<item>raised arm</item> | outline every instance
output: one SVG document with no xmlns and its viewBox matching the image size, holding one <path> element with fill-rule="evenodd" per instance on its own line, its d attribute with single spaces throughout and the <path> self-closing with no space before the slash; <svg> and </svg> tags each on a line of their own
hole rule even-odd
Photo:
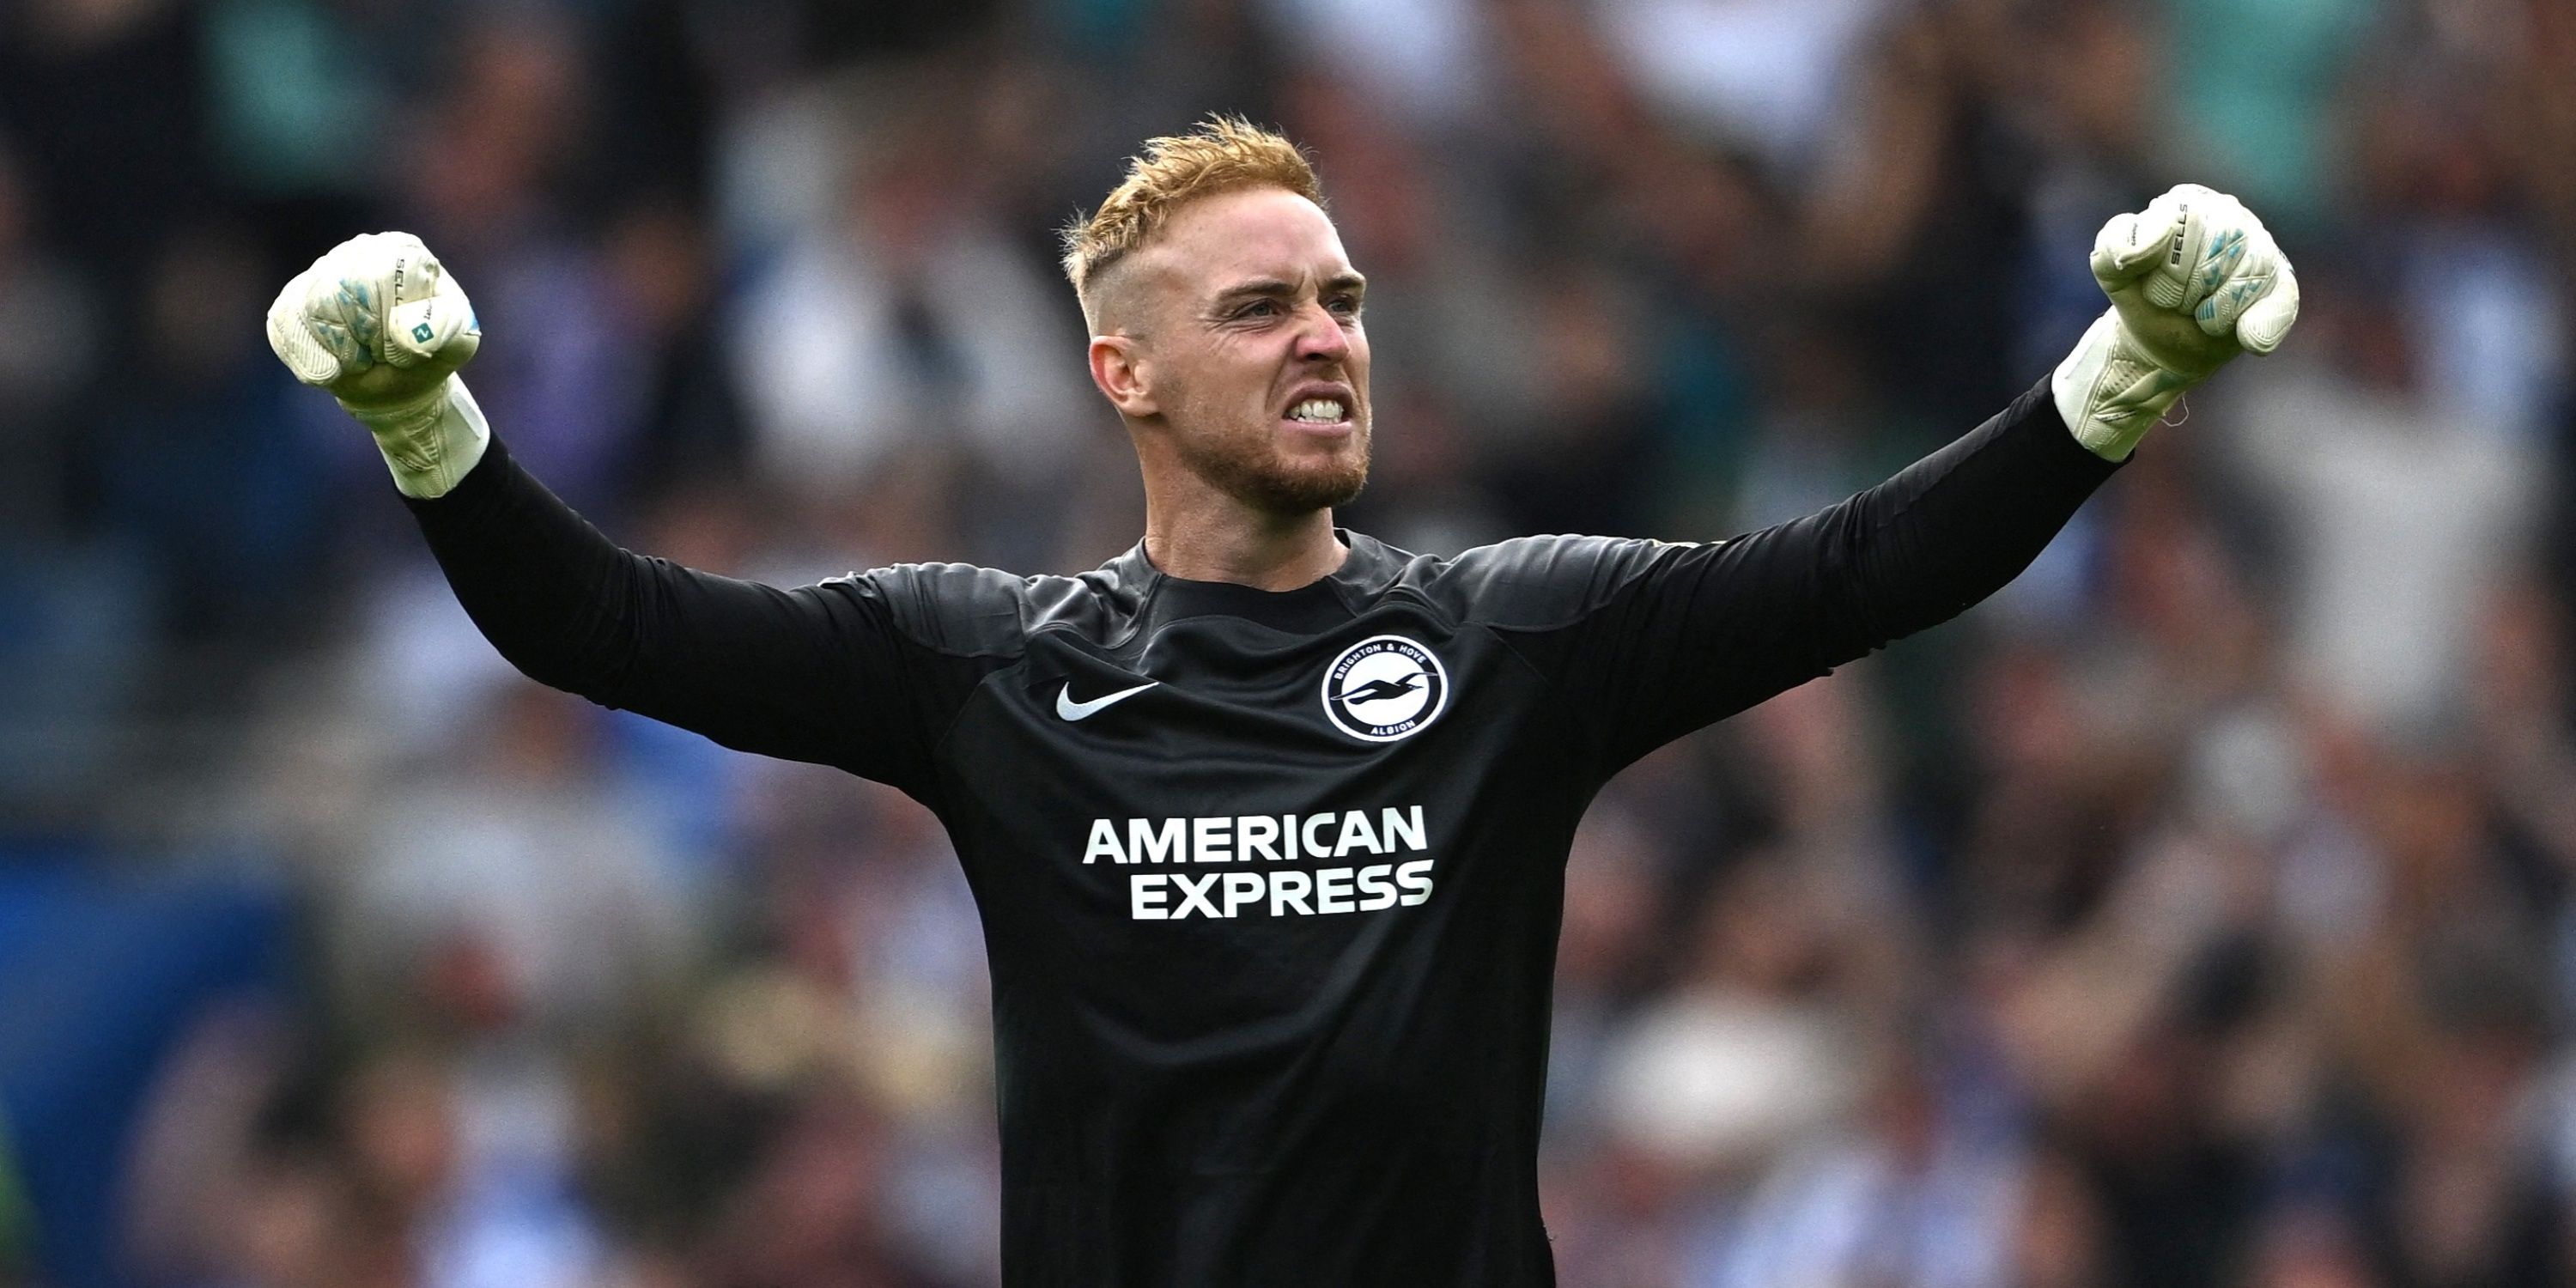
<svg viewBox="0 0 2576 1288">
<path fill-rule="evenodd" d="M 2088 452 L 2070 436 L 2042 383 L 1985 423 L 1876 486 L 1812 514 L 1725 541 L 1697 544 L 1622 542 L 1600 547 L 1591 608 L 1565 627 L 1533 636 L 1528 647 L 1557 657 L 1545 666 L 1568 684 L 1567 709 L 1586 713 L 1595 752 L 1607 769 L 1963 611 L 2018 576 L 2117 464 Z"/>
<path fill-rule="evenodd" d="M 928 750 L 912 699 L 937 687 L 907 673 L 911 660 L 900 646 L 880 586 L 861 576 L 787 589 L 711 574 L 619 548 L 548 491 L 493 440 L 477 465 L 445 497 L 408 503 L 461 604 L 501 655 L 541 683 L 698 732 L 734 749 L 840 767 L 910 789 L 928 781 Z"/>
<path fill-rule="evenodd" d="M 1897 639 L 1949 619 L 2006 585 L 2029 563 L 2180 395 L 2240 352 L 2277 348 L 2297 314 L 2296 278 L 2261 224 L 2232 197 L 2187 184 L 2103 228 L 2091 264 L 2112 304 L 2053 375 L 1981 426 L 1872 488 L 1816 513 L 1732 540 L 1701 546 L 1637 545 L 1615 553 L 1594 610 L 1560 642 L 1573 650 L 1567 672 L 1598 688 L 1584 697 L 1611 716 L 1602 750 L 1616 762 L 1817 676 Z"/>
<path fill-rule="evenodd" d="M 542 683 L 691 729 L 737 749 L 838 766 L 921 793 L 929 783 L 928 707 L 947 686 L 914 671 L 879 579 L 857 576 L 788 591 L 706 573 L 623 550 L 578 516 L 509 458 L 456 372 L 480 348 L 480 326 L 461 289 L 415 237 L 391 232 L 355 238 L 328 253 L 284 288 L 267 318 L 271 344 L 299 379 L 328 390 L 371 431 L 462 605 L 506 660 Z"/>
</svg>

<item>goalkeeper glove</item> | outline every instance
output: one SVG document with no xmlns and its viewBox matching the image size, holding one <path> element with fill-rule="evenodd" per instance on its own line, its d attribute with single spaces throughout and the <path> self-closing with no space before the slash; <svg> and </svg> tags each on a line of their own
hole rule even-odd
<svg viewBox="0 0 2576 1288">
<path fill-rule="evenodd" d="M 2242 350 L 2267 355 L 2279 345 L 2297 316 L 2300 293 L 2290 265 L 2260 221 L 2234 197 L 2186 183 L 2153 200 L 2143 213 L 2117 215 L 2102 228 L 2090 257 L 2093 274 L 2113 303 L 2052 374 L 2052 393 L 2066 423 L 2083 446 L 2108 460 L 2123 460 L 2176 400 Z"/>
<path fill-rule="evenodd" d="M 488 425 L 456 372 L 480 347 L 479 321 L 460 287 L 415 235 L 391 232 L 357 236 L 335 247 L 286 284 L 268 311 L 266 327 L 270 345 L 298 380 L 325 389 L 372 432 L 401 492 L 421 499 L 445 495 L 482 456 L 489 437 Z"/>
</svg>

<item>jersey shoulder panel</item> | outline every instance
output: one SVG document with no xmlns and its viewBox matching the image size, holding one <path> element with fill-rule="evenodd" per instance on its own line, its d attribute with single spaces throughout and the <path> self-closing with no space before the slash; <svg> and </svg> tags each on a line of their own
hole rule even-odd
<svg viewBox="0 0 2576 1288">
<path fill-rule="evenodd" d="M 1022 653 L 1028 635 L 1042 627 L 1065 626 L 1095 638 L 1113 638 L 1133 622 L 1138 594 L 1110 569 L 1097 570 L 1076 576 L 1022 575 L 961 563 L 917 563 L 887 566 L 834 579 L 832 583 L 881 600 L 896 631 L 919 647 L 959 657 L 1008 657 Z"/>
<path fill-rule="evenodd" d="M 1565 535 L 1520 537 L 1468 550 L 1448 560 L 1417 559 L 1402 581 L 1461 621 L 1508 630 L 1543 631 L 1571 625 L 1601 607 L 1652 570 L 1661 559 L 1691 546 L 1654 540 Z"/>
</svg>

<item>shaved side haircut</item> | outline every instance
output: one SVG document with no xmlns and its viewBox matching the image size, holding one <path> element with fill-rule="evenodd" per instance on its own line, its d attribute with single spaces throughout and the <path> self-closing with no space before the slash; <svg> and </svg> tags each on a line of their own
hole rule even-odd
<svg viewBox="0 0 2576 1288">
<path fill-rule="evenodd" d="M 1212 116 L 1190 134 L 1153 137 L 1130 163 L 1125 177 L 1090 216 L 1078 217 L 1063 230 L 1063 269 L 1078 295 L 1087 323 L 1098 332 L 1101 320 L 1098 304 L 1115 266 L 1152 239 L 1178 208 L 1197 198 L 1252 186 L 1275 186 L 1324 206 L 1321 184 L 1308 156 L 1286 137 L 1237 117 Z"/>
</svg>

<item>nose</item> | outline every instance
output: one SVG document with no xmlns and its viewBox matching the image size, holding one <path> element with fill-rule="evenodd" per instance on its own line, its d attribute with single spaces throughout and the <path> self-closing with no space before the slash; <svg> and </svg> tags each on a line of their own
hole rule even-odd
<svg viewBox="0 0 2576 1288">
<path fill-rule="evenodd" d="M 1350 353 L 1350 339 L 1341 322 L 1330 310 L 1319 304 L 1301 311 L 1299 327 L 1295 342 L 1295 354 L 1301 360 L 1319 363 L 1339 362 Z"/>
</svg>

